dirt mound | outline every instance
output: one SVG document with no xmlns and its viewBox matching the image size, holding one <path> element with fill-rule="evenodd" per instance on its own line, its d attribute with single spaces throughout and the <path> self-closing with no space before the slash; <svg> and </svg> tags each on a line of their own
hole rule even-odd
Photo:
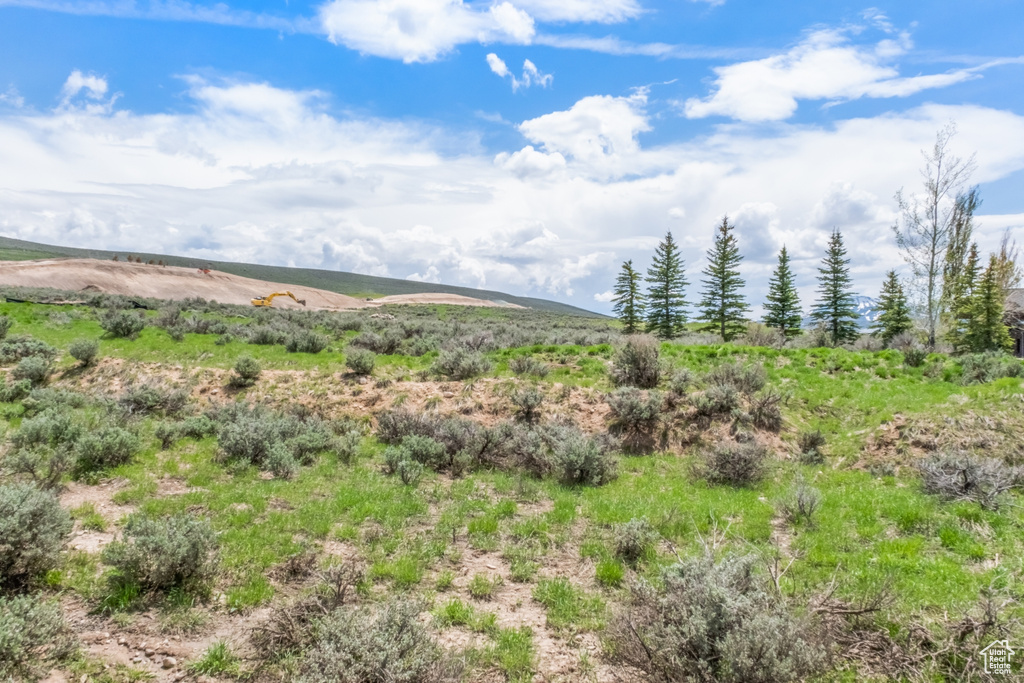
<svg viewBox="0 0 1024 683">
<path fill-rule="evenodd" d="M 403 295 L 368 301 L 320 289 L 253 279 L 216 271 L 205 272 L 190 268 L 88 259 L 57 259 L 13 262 L 0 262 L 0 285 L 32 287 L 47 287 L 74 291 L 95 292 L 160 299 L 179 300 L 196 297 L 227 304 L 250 305 L 251 299 L 277 292 L 290 291 L 299 299 L 305 299 L 307 310 L 346 310 L 375 307 L 385 303 L 400 304 L 435 304 L 442 303 L 473 306 L 509 306 L 505 304 L 455 295 L 439 294 Z M 274 308 L 303 308 L 288 297 L 277 297 L 273 303 Z"/>
</svg>

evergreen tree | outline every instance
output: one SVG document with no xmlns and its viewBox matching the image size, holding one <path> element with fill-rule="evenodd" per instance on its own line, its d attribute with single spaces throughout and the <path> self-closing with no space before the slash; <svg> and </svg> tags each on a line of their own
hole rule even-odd
<svg viewBox="0 0 1024 683">
<path fill-rule="evenodd" d="M 953 209 L 949 241 L 946 251 L 943 272 L 942 303 L 948 309 L 959 283 L 961 274 L 968 261 L 973 242 L 973 216 L 981 201 L 978 195 L 978 190 L 975 186 L 968 193 L 957 195 Z"/>
<path fill-rule="evenodd" d="M 613 309 L 617 317 L 624 324 L 624 330 L 628 335 L 639 331 L 643 321 L 644 309 L 644 296 L 640 289 L 641 274 L 633 268 L 632 259 L 622 263 L 622 269 L 616 281 L 614 290 Z"/>
<path fill-rule="evenodd" d="M 769 282 L 769 288 L 763 321 L 766 326 L 777 329 L 781 332 L 786 340 L 801 334 L 802 314 L 799 299 L 794 283 L 794 277 L 789 265 L 789 258 L 785 245 L 779 253 L 779 263 Z"/>
<path fill-rule="evenodd" d="M 955 278 L 947 281 L 947 330 L 945 336 L 946 340 L 953 346 L 954 352 L 959 353 L 966 351 L 969 347 L 967 339 L 971 325 L 974 290 L 978 280 L 979 258 L 977 243 L 972 243 L 964 264 L 956 274 Z"/>
<path fill-rule="evenodd" d="M 745 328 L 746 319 L 742 315 L 749 310 L 741 290 L 745 283 L 739 274 L 738 266 L 743 257 L 740 255 L 736 238 L 726 215 L 717 230 L 713 246 L 707 253 L 708 265 L 702 272 L 704 276 L 701 306 L 701 320 L 707 323 L 702 330 L 718 332 L 726 342 L 730 341 Z"/>
<path fill-rule="evenodd" d="M 1004 297 L 998 280 L 1000 263 L 997 257 L 994 253 L 990 258 L 990 263 L 978 281 L 971 298 L 971 313 L 970 324 L 966 337 L 967 345 L 971 351 L 978 352 L 1012 349 L 1012 341 L 1004 321 Z"/>
<path fill-rule="evenodd" d="M 683 293 L 685 286 L 689 284 L 684 277 L 684 265 L 678 248 L 669 230 L 664 239 L 658 246 L 651 266 L 648 270 L 646 280 L 649 286 L 647 296 L 647 329 L 665 340 L 680 335 L 687 319 L 685 308 L 687 304 Z"/>
<path fill-rule="evenodd" d="M 895 270 L 889 270 L 879 298 L 879 314 L 872 329 L 873 334 L 880 337 L 887 346 L 897 336 L 912 329 L 913 325 L 907 300 L 904 290 L 896 275 Z"/>
<path fill-rule="evenodd" d="M 859 335 L 857 321 L 859 317 L 855 311 L 854 296 L 850 288 L 852 280 L 849 273 L 850 260 L 846 258 L 846 252 L 840 232 L 836 228 L 831 236 L 826 254 L 819 269 L 819 297 L 811 316 L 826 328 L 833 346 L 857 339 Z"/>
</svg>

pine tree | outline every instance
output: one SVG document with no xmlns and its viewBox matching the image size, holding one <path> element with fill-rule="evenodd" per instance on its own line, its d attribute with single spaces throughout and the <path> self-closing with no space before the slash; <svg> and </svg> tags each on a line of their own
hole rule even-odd
<svg viewBox="0 0 1024 683">
<path fill-rule="evenodd" d="M 638 332 L 643 321 L 645 303 L 643 294 L 640 289 L 641 275 L 633 268 L 632 259 L 622 263 L 622 269 L 616 281 L 614 290 L 613 309 L 619 320 L 623 323 L 625 333 L 630 334 Z"/>
<path fill-rule="evenodd" d="M 789 265 L 789 256 L 784 245 L 779 254 L 779 263 L 769 282 L 769 288 L 763 321 L 766 326 L 777 329 L 781 332 L 786 340 L 801 334 L 802 314 L 799 299 L 794 283 L 794 277 Z"/>
<path fill-rule="evenodd" d="M 881 292 L 878 303 L 879 314 L 872 329 L 873 334 L 881 338 L 887 347 L 895 337 L 912 329 L 913 325 L 905 292 L 897 277 L 895 270 L 890 270 Z"/>
<path fill-rule="evenodd" d="M 687 304 L 683 292 L 688 283 L 685 279 L 684 265 L 678 248 L 669 230 L 664 240 L 657 247 L 653 261 L 645 279 L 649 286 L 647 296 L 647 329 L 665 340 L 680 335 L 687 319 L 685 308 Z"/>
<path fill-rule="evenodd" d="M 994 253 L 990 258 L 990 263 L 978 281 L 971 299 L 971 313 L 970 324 L 966 337 L 967 345 L 971 351 L 978 352 L 1012 349 L 1012 340 L 1004 321 L 1004 297 L 998 280 L 1000 263 L 997 257 Z"/>
<path fill-rule="evenodd" d="M 739 274 L 738 266 L 743 257 L 740 255 L 736 238 L 726 215 L 718 227 L 713 246 L 707 253 L 708 265 L 702 272 L 704 276 L 701 306 L 701 321 L 708 323 L 701 330 L 718 332 L 726 343 L 730 341 L 745 328 L 746 321 L 742 314 L 750 310 L 741 291 L 745 283 Z"/>
<path fill-rule="evenodd" d="M 850 260 L 846 258 L 846 252 L 840 232 L 836 228 L 831 236 L 826 255 L 819 270 L 819 298 L 812 313 L 812 318 L 824 325 L 834 346 L 857 339 L 859 335 L 857 322 L 858 318 L 853 301 L 854 296 L 850 288 L 852 280 L 849 274 L 849 266 Z"/>
<path fill-rule="evenodd" d="M 945 336 L 946 340 L 952 345 L 954 352 L 960 353 L 969 349 L 967 338 L 969 333 L 972 319 L 973 293 L 978 280 L 979 258 L 977 243 L 971 243 L 964 265 L 958 271 L 953 279 L 947 281 L 947 330 Z"/>
<path fill-rule="evenodd" d="M 976 186 L 968 192 L 957 196 L 953 208 L 949 241 L 945 256 L 942 277 L 942 303 L 948 309 L 959 283 L 961 274 L 968 261 L 973 242 L 973 216 L 981 202 Z"/>
</svg>

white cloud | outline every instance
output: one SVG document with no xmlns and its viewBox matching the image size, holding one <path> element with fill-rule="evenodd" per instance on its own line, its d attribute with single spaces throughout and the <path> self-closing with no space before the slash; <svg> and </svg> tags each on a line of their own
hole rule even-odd
<svg viewBox="0 0 1024 683">
<path fill-rule="evenodd" d="M 711 8 L 716 7 L 724 5 L 726 2 L 726 0 L 690 0 L 691 2 L 698 3 L 703 3 L 708 4 Z"/>
<path fill-rule="evenodd" d="M 441 282 L 440 273 L 439 269 L 436 266 L 430 265 L 424 274 L 414 273 L 410 274 L 405 278 L 408 280 L 420 282 L 434 283 L 436 284 Z"/>
<path fill-rule="evenodd" d="M 928 75 L 900 77 L 897 68 L 890 63 L 892 59 L 905 53 L 910 46 L 910 37 L 902 33 L 897 40 L 886 39 L 872 45 L 852 45 L 847 30 L 824 29 L 812 32 L 800 43 L 785 53 L 715 68 L 714 92 L 707 98 L 690 98 L 682 105 L 686 116 L 692 118 L 720 115 L 744 121 L 769 121 L 786 119 L 796 111 L 799 100 L 847 101 L 865 97 L 876 98 L 905 97 L 928 89 L 944 87 L 978 77 L 981 72 L 993 66 L 1022 60 L 995 60 L 979 66 Z"/>
<path fill-rule="evenodd" d="M 102 99 L 108 90 L 108 86 L 107 82 L 104 78 L 93 75 L 84 75 L 80 70 L 75 70 L 69 75 L 62 88 L 62 97 L 64 102 L 68 102 L 74 97 L 84 90 L 87 97 L 96 100 Z"/>
<path fill-rule="evenodd" d="M 519 294 L 549 296 L 597 307 L 594 293 L 605 293 L 626 258 L 645 271 L 655 244 L 670 227 L 681 244 L 690 280 L 696 280 L 716 224 L 726 212 L 737 226 L 750 301 L 760 302 L 778 245 L 788 245 L 806 305 L 813 297 L 814 276 L 830 229 L 838 226 L 848 241 L 857 291 L 875 294 L 886 269 L 903 266 L 891 238 L 894 189 L 919 185 L 920 150 L 933 143 L 935 131 L 951 118 L 958 121 L 957 154 L 978 153 L 977 182 L 987 183 L 1024 169 L 1024 116 L 983 107 L 927 105 L 906 112 L 843 121 L 827 127 L 776 125 L 770 133 L 730 123 L 696 140 L 647 147 L 636 137 L 649 126 L 644 95 L 583 98 L 572 107 L 521 124 L 532 144 L 494 156 L 482 154 L 474 136 L 419 124 L 330 114 L 320 93 L 283 90 L 266 83 L 220 82 L 186 78 L 184 113 L 150 114 L 72 107 L 49 112 L 17 110 L 0 115 L 0 190 L 0 234 L 51 243 L 333 269 L 483 287 Z M 1020 216 L 978 216 L 979 240 L 985 243 L 1005 225 L 1021 225 Z M 74 99 L 92 102 L 84 84 Z"/>
<path fill-rule="evenodd" d="M 594 301 L 605 303 L 610 303 L 614 298 L 614 292 L 611 290 L 607 290 L 600 293 L 595 293 L 593 296 Z"/>
<path fill-rule="evenodd" d="M 642 6 L 635 0 L 513 0 L 515 5 L 525 10 L 541 22 L 583 22 L 618 23 L 635 17 L 642 13 Z"/>
<path fill-rule="evenodd" d="M 319 15 L 323 28 L 331 41 L 369 55 L 400 59 L 408 63 L 433 61 L 462 44 L 471 42 L 529 44 L 535 32 L 533 17 L 506 1 L 497 2 L 484 9 L 456 0 L 331 0 L 319 8 Z"/>
<path fill-rule="evenodd" d="M 15 108 L 20 108 L 24 106 L 25 100 L 14 85 L 10 85 L 5 92 L 0 93 L 0 103 Z"/>
<path fill-rule="evenodd" d="M 553 75 L 542 73 L 530 59 L 524 59 L 522 76 L 517 78 L 508 68 L 506 63 L 494 53 L 486 54 L 486 60 L 491 71 L 502 78 L 510 77 L 513 93 L 520 88 L 528 88 L 535 84 L 545 89 L 553 82 Z"/>
<path fill-rule="evenodd" d="M 639 151 L 638 133 L 650 130 L 645 108 L 647 101 L 647 91 L 642 89 L 628 97 L 600 96 L 590 96 L 577 101 L 569 110 L 550 113 L 521 123 L 519 129 L 527 139 L 542 146 L 549 153 L 559 153 L 584 163 L 608 168 L 610 162 L 619 157 L 631 155 Z"/>
</svg>

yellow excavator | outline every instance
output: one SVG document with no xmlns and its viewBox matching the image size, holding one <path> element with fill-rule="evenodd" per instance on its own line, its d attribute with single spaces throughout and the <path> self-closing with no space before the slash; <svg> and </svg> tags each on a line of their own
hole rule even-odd
<svg viewBox="0 0 1024 683">
<path fill-rule="evenodd" d="M 288 296 L 302 306 L 306 306 L 306 300 L 296 298 L 294 294 L 289 291 L 283 292 L 276 292 L 264 297 L 253 298 L 251 301 L 252 305 L 258 307 L 272 307 L 272 303 L 273 299 L 279 296 Z"/>
</svg>

